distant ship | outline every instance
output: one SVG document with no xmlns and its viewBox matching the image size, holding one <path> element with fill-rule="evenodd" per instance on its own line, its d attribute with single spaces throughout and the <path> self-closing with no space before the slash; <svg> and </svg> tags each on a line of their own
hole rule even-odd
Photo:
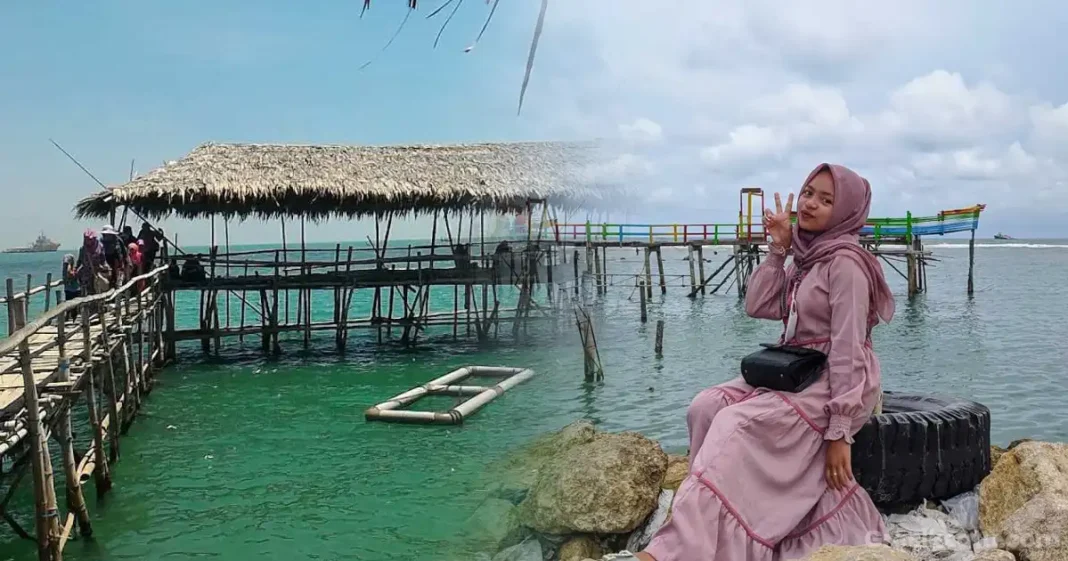
<svg viewBox="0 0 1068 561">
<path fill-rule="evenodd" d="M 1013 237 L 999 232 L 994 237 L 994 239 L 1001 240 L 1009 240 L 1014 239 Z"/>
<path fill-rule="evenodd" d="M 56 252 L 61 245 L 51 240 L 42 232 L 31 246 L 17 247 L 3 250 L 3 253 L 29 253 Z"/>
</svg>

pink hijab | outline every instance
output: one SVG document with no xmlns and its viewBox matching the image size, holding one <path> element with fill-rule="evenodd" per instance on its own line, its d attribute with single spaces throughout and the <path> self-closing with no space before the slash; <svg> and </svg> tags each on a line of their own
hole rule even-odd
<svg viewBox="0 0 1068 561">
<path fill-rule="evenodd" d="M 881 267 L 875 256 L 859 244 L 859 233 L 866 223 L 870 209 L 871 189 L 868 181 L 847 167 L 824 163 L 816 167 L 805 180 L 802 189 L 820 172 L 827 171 L 831 174 L 834 186 L 834 205 L 828 230 L 816 233 L 801 230 L 795 222 L 793 229 L 792 252 L 796 266 L 803 271 L 818 263 L 829 261 L 839 255 L 845 255 L 855 260 L 861 267 L 868 279 L 871 290 L 871 308 L 883 322 L 888 323 L 894 315 L 895 303 Z"/>
</svg>

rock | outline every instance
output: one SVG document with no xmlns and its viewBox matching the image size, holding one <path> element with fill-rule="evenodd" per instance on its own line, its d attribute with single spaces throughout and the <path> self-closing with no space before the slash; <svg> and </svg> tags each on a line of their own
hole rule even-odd
<svg viewBox="0 0 1068 561">
<path fill-rule="evenodd" d="M 516 496 L 521 496 L 523 490 L 529 489 L 537 479 L 540 472 L 553 458 L 577 445 L 592 442 L 599 433 L 589 421 L 581 420 L 570 424 L 558 431 L 539 438 L 518 452 L 510 455 L 501 462 L 491 466 L 487 470 L 490 476 L 502 490 Z"/>
<path fill-rule="evenodd" d="M 1029 438 L 1025 438 L 1023 439 L 1019 439 L 1011 442 L 1006 450 L 1011 450 L 1023 443 L 1030 442 L 1034 442 L 1034 440 Z"/>
<path fill-rule="evenodd" d="M 522 541 L 523 537 L 519 522 L 515 512 L 515 507 L 509 502 L 504 500 L 491 498 L 486 500 L 472 515 L 468 520 L 465 531 L 471 535 L 473 539 L 497 547 L 513 545 Z"/>
<path fill-rule="evenodd" d="M 1011 552 L 1021 559 L 1028 561 L 1062 561 L 1068 558 L 1068 496 L 1051 492 L 1042 492 L 1031 499 L 1021 508 L 1015 511 L 1002 522 L 1000 531 L 997 537 L 1001 548 Z"/>
<path fill-rule="evenodd" d="M 667 456 L 657 443 L 639 434 L 629 432 L 620 434 L 598 433 L 589 442 L 573 442 L 570 447 L 547 462 L 539 472 L 535 483 L 527 497 L 518 507 L 519 518 L 522 524 L 539 532 L 549 534 L 614 534 L 632 532 L 646 519 L 656 506 L 667 467 Z"/>
<path fill-rule="evenodd" d="M 1007 450 L 999 447 L 995 445 L 991 445 L 991 470 L 997 465 L 998 461 Z"/>
<path fill-rule="evenodd" d="M 1016 557 L 1011 553 L 1007 551 L 995 549 L 984 551 L 978 554 L 972 561 L 1016 561 Z"/>
<path fill-rule="evenodd" d="M 853 546 L 846 546 L 826 545 L 805 557 L 802 561 L 915 561 L 915 558 L 905 552 L 897 551 L 885 545 Z"/>
<path fill-rule="evenodd" d="M 543 561 L 543 552 L 539 541 L 533 538 L 529 538 L 521 543 L 500 551 L 492 559 L 492 561 Z"/>
<path fill-rule="evenodd" d="M 667 489 L 662 489 L 658 498 L 658 504 L 656 509 L 653 513 L 646 521 L 641 528 L 632 533 L 628 539 L 626 546 L 627 550 L 632 552 L 641 551 L 648 545 L 652 538 L 663 525 L 666 521 L 675 495 L 675 491 Z"/>
<path fill-rule="evenodd" d="M 688 476 L 689 470 L 689 460 L 688 456 L 668 455 L 668 465 L 664 480 L 661 485 L 662 489 L 669 489 L 676 492 L 682 481 Z"/>
<path fill-rule="evenodd" d="M 1068 445 L 1031 441 L 1010 444 L 1010 449 L 1003 454 L 991 473 L 980 485 L 980 526 L 985 535 L 995 535 L 1000 532 L 1003 522 L 1038 494 L 1045 493 L 1063 497 L 1068 496 Z"/>
<path fill-rule="evenodd" d="M 590 536 L 577 536 L 564 543 L 561 547 L 558 554 L 559 561 L 580 561 L 587 558 L 600 558 L 603 552 L 598 541 Z"/>
</svg>

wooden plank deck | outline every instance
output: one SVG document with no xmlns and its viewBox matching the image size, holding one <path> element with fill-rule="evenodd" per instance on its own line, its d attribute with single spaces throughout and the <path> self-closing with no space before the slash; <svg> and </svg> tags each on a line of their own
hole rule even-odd
<svg viewBox="0 0 1068 561">
<path fill-rule="evenodd" d="M 45 386 L 55 381 L 58 371 L 58 327 L 51 325 L 43 328 L 29 338 L 30 349 L 35 381 L 39 391 Z M 0 419 L 9 418 L 23 409 L 23 396 L 25 387 L 17 350 L 0 357 Z M 84 354 L 84 340 L 80 317 L 75 321 L 67 321 L 64 327 L 66 340 L 65 352 L 70 361 L 72 382 L 77 388 Z M 108 326 L 111 339 L 110 346 L 114 347 L 125 335 L 131 324 L 141 319 L 134 310 L 130 310 L 133 317 L 127 318 L 127 325 L 119 325 L 117 313 L 108 313 Z M 103 328 L 97 313 L 90 318 L 90 339 L 93 344 L 99 344 Z M 93 348 L 94 362 L 105 359 L 107 355 L 104 350 Z M 142 299 L 142 309 L 146 311 L 151 302 L 147 294 Z"/>
</svg>

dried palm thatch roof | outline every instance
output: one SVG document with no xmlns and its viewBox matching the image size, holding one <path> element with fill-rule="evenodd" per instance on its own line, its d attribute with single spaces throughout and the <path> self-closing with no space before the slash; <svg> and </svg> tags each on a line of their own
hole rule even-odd
<svg viewBox="0 0 1068 561">
<path fill-rule="evenodd" d="M 523 209 L 529 201 L 545 201 L 557 207 L 573 208 L 597 204 L 605 195 L 590 182 L 587 170 L 596 146 L 592 143 L 527 142 L 490 144 L 391 146 L 337 146 L 204 143 L 181 160 L 170 162 L 127 183 L 94 194 L 78 202 L 74 210 L 80 218 L 105 218 L 116 207 L 126 206 L 147 217 L 158 218 L 173 215 L 191 219 L 218 214 L 243 218 L 254 216 L 260 218 L 301 215 L 317 220 L 332 215 L 355 217 L 384 212 L 420 214 L 438 209 L 475 209 L 508 212 Z"/>
</svg>

